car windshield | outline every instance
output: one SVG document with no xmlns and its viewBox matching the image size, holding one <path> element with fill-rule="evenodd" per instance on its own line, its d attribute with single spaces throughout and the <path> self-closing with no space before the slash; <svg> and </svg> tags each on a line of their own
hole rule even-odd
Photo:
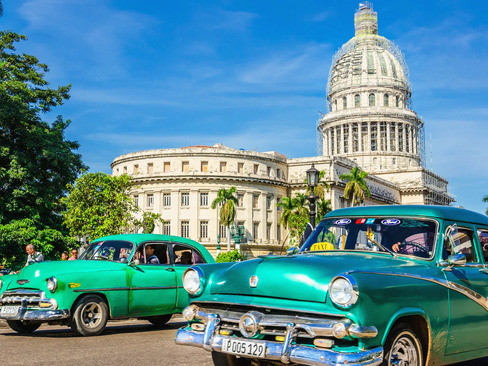
<svg viewBox="0 0 488 366">
<path fill-rule="evenodd" d="M 394 255 L 407 255 L 422 258 L 431 258 L 433 254 L 434 240 L 436 232 L 436 222 L 429 220 L 397 217 L 379 218 L 348 217 L 323 219 L 303 245 L 301 252 L 338 250 L 359 251 L 389 252 Z"/>
<path fill-rule="evenodd" d="M 105 241 L 92 242 L 86 251 L 80 256 L 79 260 L 104 260 L 120 262 L 127 262 L 132 252 L 134 246 L 133 243 L 126 241 L 109 240 Z"/>
</svg>

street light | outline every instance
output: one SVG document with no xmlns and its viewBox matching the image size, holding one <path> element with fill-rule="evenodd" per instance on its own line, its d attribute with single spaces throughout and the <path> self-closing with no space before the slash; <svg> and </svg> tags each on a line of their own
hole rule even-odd
<svg viewBox="0 0 488 366">
<path fill-rule="evenodd" d="M 306 171 L 307 181 L 308 186 L 310 189 L 310 194 L 307 198 L 310 203 L 309 208 L 310 206 L 310 223 L 314 229 L 315 226 L 316 210 L 316 205 L 315 203 L 319 197 L 314 193 L 314 188 L 317 187 L 319 179 L 319 171 L 314 166 L 313 162 L 311 168 Z"/>
</svg>

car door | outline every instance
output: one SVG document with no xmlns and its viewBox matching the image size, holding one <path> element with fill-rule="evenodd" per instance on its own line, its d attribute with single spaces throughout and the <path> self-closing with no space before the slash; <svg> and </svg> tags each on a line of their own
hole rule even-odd
<svg viewBox="0 0 488 366">
<path fill-rule="evenodd" d="M 131 317 L 151 316 L 172 313 L 175 311 L 176 301 L 176 274 L 173 265 L 170 260 L 170 250 L 168 243 L 153 242 L 149 243 L 145 243 L 137 249 L 141 254 L 140 265 L 131 265 L 131 271 L 129 271 L 129 313 Z M 144 249 L 147 245 L 156 247 L 155 253 L 159 260 L 159 264 L 145 264 Z"/>
<path fill-rule="evenodd" d="M 201 264 L 206 262 L 200 252 L 194 248 L 186 244 L 174 243 L 172 247 L 172 256 L 174 259 L 177 282 L 177 286 L 178 290 L 177 295 L 177 308 L 182 309 L 187 306 L 189 302 L 189 298 L 188 293 L 184 290 L 182 282 L 182 277 L 185 270 L 191 266 L 195 264 Z"/>
<path fill-rule="evenodd" d="M 448 342 L 446 349 L 446 355 L 476 350 L 488 347 L 488 341 L 486 335 L 488 331 L 488 274 L 480 255 L 479 241 L 475 237 L 474 227 L 463 223 L 447 222 L 446 229 L 445 252 L 451 250 L 453 254 L 465 254 L 467 262 L 463 265 L 455 265 L 450 268 L 445 268 L 444 273 L 449 285 L 449 294 L 450 312 Z"/>
</svg>

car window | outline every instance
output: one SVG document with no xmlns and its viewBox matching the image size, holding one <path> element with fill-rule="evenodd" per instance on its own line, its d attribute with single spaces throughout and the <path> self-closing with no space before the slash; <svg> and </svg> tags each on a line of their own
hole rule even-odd
<svg viewBox="0 0 488 366">
<path fill-rule="evenodd" d="M 312 251 L 317 252 L 335 250 L 346 250 L 363 251 L 384 252 L 391 251 L 401 255 L 408 255 L 423 258 L 431 258 L 433 254 L 434 242 L 438 225 L 432 220 L 402 217 L 381 218 L 363 217 L 340 217 L 322 220 L 315 230 L 303 245 L 301 252 Z"/>
<path fill-rule="evenodd" d="M 177 265 L 190 265 L 202 263 L 206 262 L 201 254 L 195 249 L 191 247 L 179 244 L 175 244 L 173 247 L 173 250 L 175 257 L 174 263 Z"/>
<path fill-rule="evenodd" d="M 477 232 L 480 243 L 482 249 L 483 255 L 485 262 L 488 262 L 488 230 L 485 230 L 479 229 Z"/>
<path fill-rule="evenodd" d="M 164 243 L 144 243 L 138 247 L 136 252 L 133 258 L 140 260 L 141 264 L 154 265 L 167 265 L 169 262 L 168 245 Z"/>
<path fill-rule="evenodd" d="M 466 258 L 466 263 L 476 263 L 478 262 L 473 246 L 473 234 L 472 230 L 464 228 L 454 227 L 450 226 L 446 232 L 446 239 L 444 245 L 443 259 L 447 259 L 447 256 L 454 254 L 464 254 Z"/>
<path fill-rule="evenodd" d="M 133 243 L 127 241 L 111 240 L 107 240 L 105 241 L 100 241 L 91 243 L 87 250 L 80 256 L 79 260 L 104 260 L 126 262 L 132 251 L 133 247 Z"/>
</svg>

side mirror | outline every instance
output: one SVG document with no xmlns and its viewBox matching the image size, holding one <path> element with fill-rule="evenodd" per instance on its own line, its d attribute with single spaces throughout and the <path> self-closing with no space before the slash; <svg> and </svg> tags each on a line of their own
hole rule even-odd
<svg viewBox="0 0 488 366">
<path fill-rule="evenodd" d="M 292 247 L 288 249 L 287 248 L 286 255 L 294 255 L 294 254 L 298 253 L 299 249 L 300 248 L 294 247 Z"/>
<path fill-rule="evenodd" d="M 136 267 L 140 265 L 140 261 L 138 259 L 136 259 L 133 261 L 129 264 L 131 267 Z"/>
<path fill-rule="evenodd" d="M 451 266 L 461 265 L 465 265 L 466 263 L 466 256 L 463 254 L 457 253 L 459 254 L 454 254 L 449 256 L 447 259 L 447 263 Z"/>
</svg>

